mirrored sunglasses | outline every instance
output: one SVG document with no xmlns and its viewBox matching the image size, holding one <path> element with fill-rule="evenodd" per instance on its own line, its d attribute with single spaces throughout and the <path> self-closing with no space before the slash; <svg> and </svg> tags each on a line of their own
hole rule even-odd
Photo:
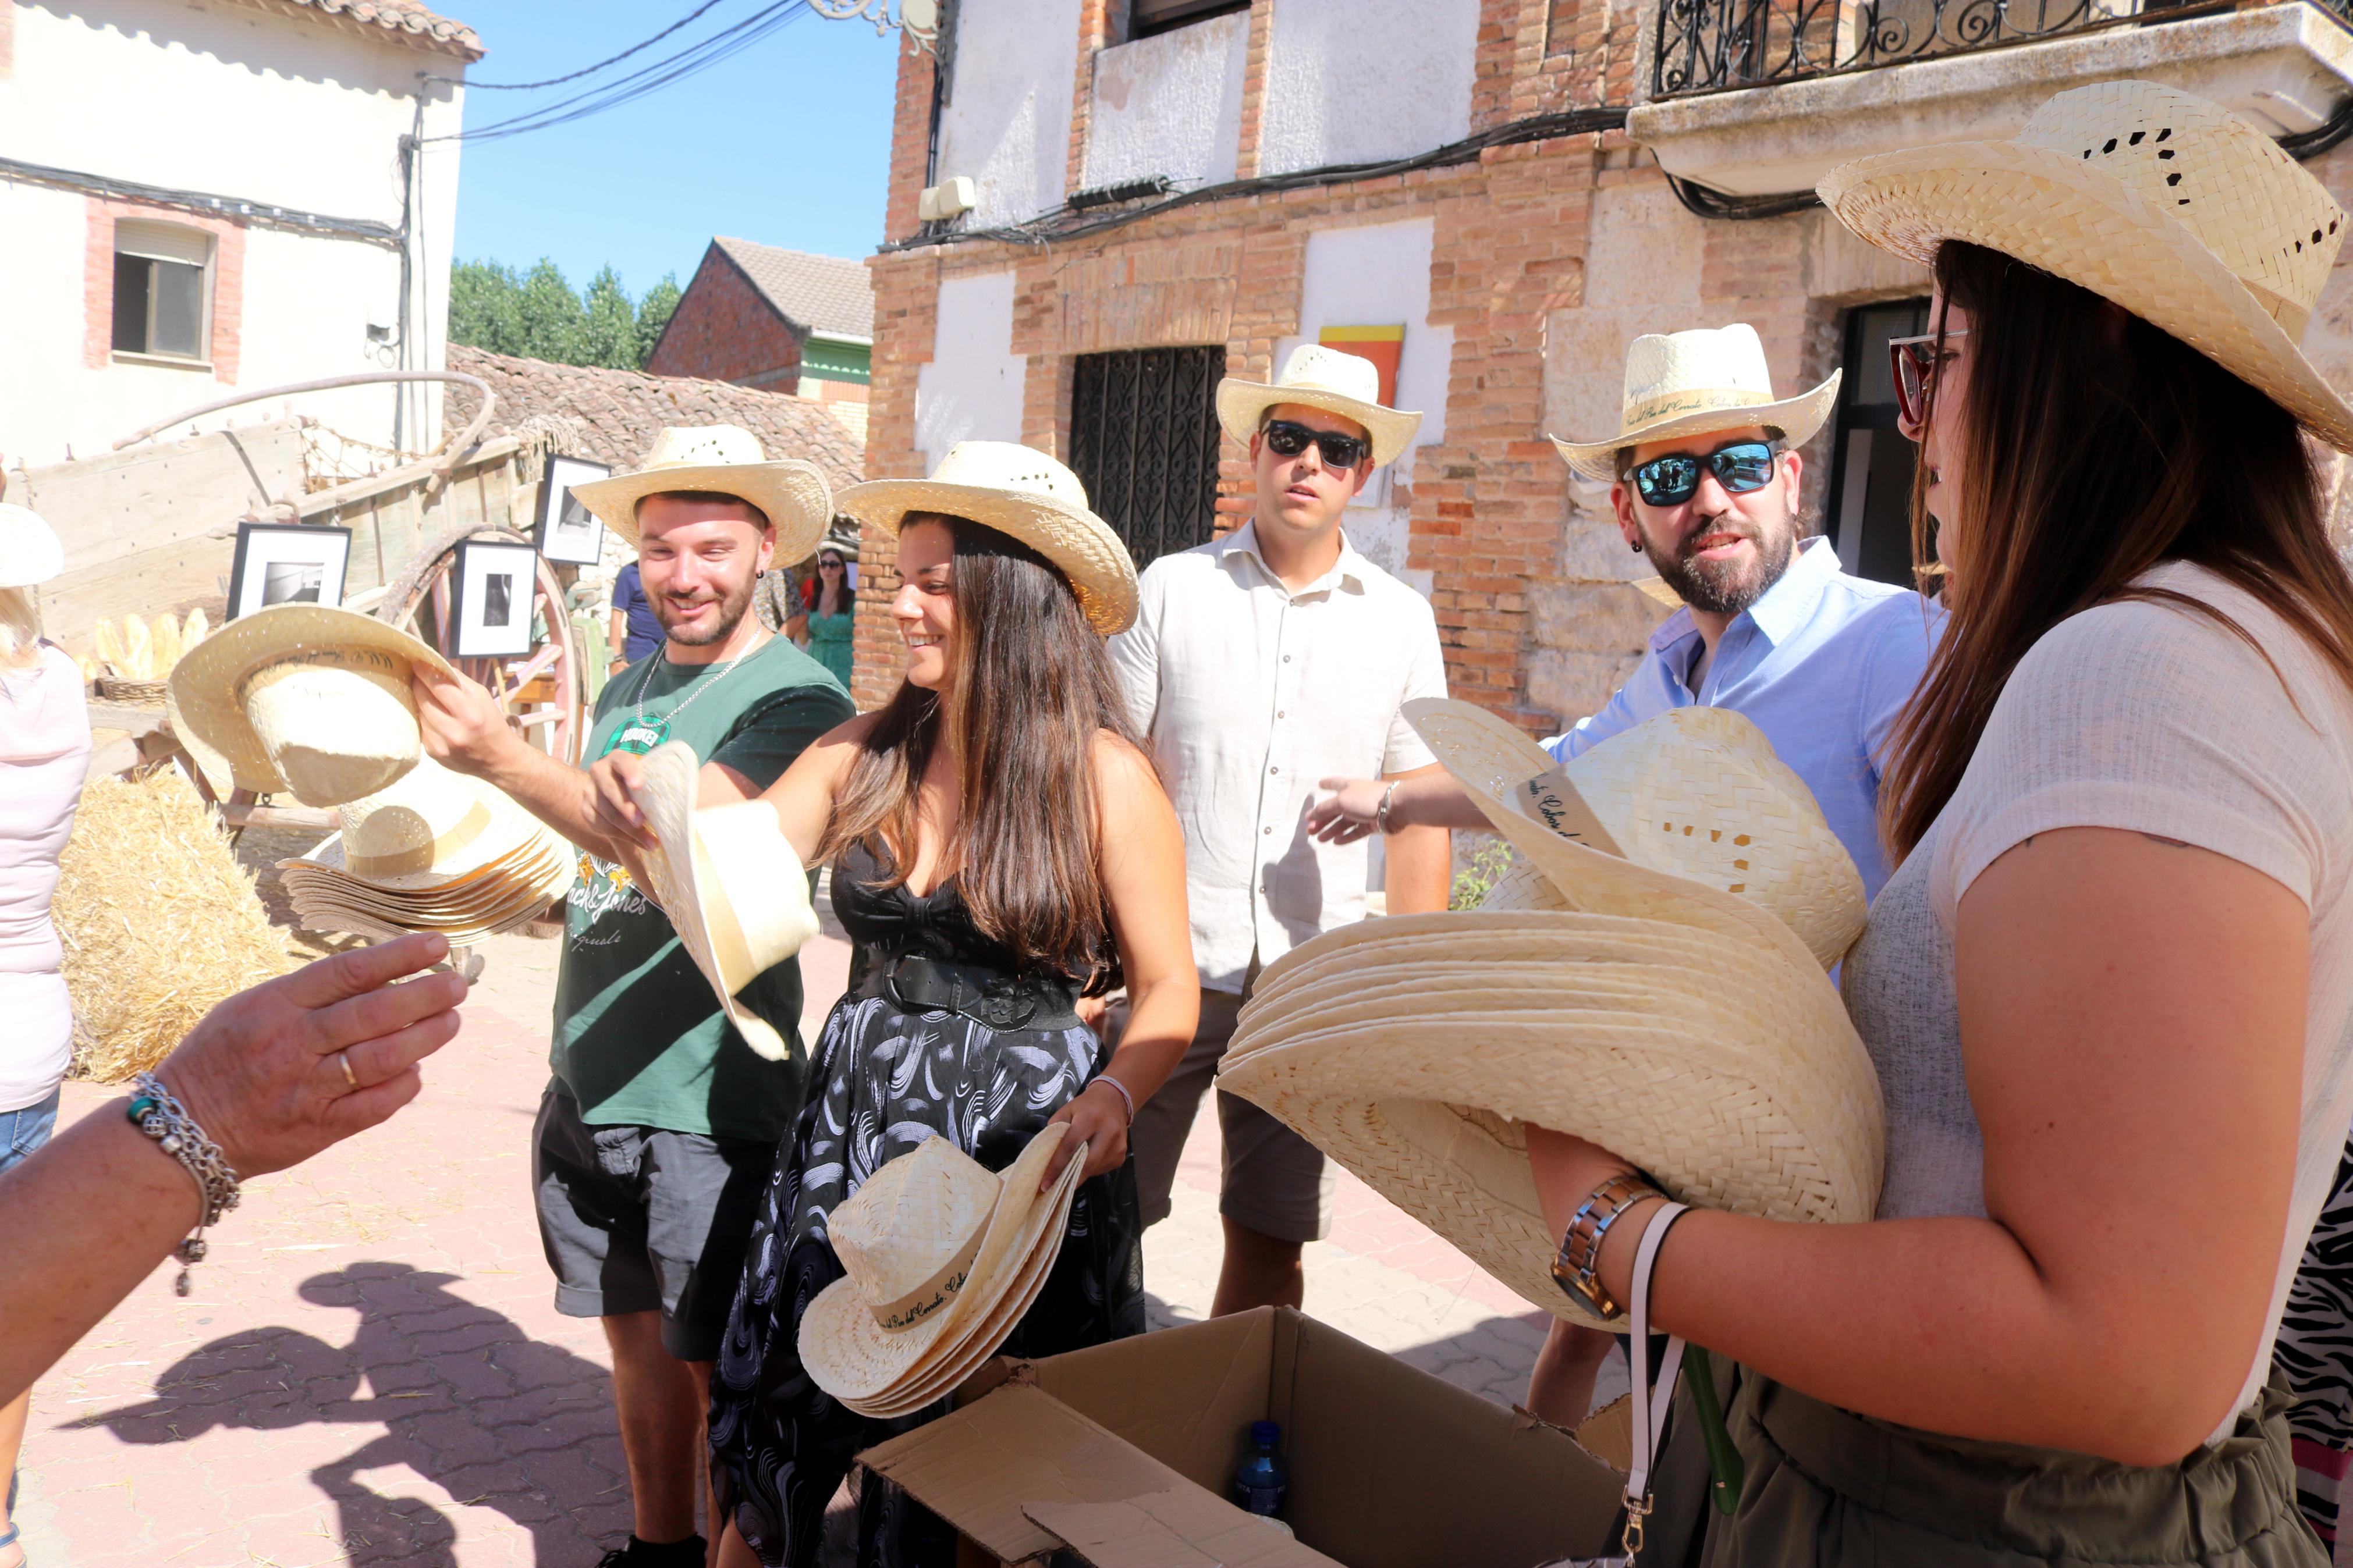
<svg viewBox="0 0 2353 1568">
<path fill-rule="evenodd" d="M 1669 454 L 1634 467 L 1630 475 L 1641 500 L 1653 506 L 1674 506 L 1689 500 L 1696 492 L 1704 472 L 1713 472 L 1725 490 L 1736 494 L 1751 493 L 1770 484 L 1776 473 L 1776 454 L 1770 442 L 1749 440 L 1733 443 L 1706 455 Z"/>
<path fill-rule="evenodd" d="M 1336 432 L 1318 431 L 1291 420 L 1271 420 L 1263 428 L 1267 447 L 1282 458 L 1298 458 L 1311 443 L 1318 448 L 1324 467 L 1337 469 L 1352 469 L 1370 455 L 1370 443 L 1366 439 Z"/>
</svg>

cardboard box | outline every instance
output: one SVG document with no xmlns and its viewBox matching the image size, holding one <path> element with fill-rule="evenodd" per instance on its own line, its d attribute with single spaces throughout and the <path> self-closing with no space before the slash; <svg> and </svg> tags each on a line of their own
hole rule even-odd
<svg viewBox="0 0 2353 1568">
<path fill-rule="evenodd" d="M 1451 1385 L 1288 1309 L 1266 1309 L 1029 1363 L 995 1363 L 964 1388 L 951 1415 L 860 1455 L 861 1466 L 907 1490 L 964 1533 L 968 1562 L 1028 1565 L 1062 1550 L 1094 1568 L 1523 1568 L 1613 1551 L 1624 1476 L 1567 1434 Z M 1224 1500 L 1254 1419 L 1279 1422 L 1290 1482 L 1284 1514 L 1295 1541 Z M 1608 1412 L 1591 1430 L 1606 1441 Z"/>
</svg>

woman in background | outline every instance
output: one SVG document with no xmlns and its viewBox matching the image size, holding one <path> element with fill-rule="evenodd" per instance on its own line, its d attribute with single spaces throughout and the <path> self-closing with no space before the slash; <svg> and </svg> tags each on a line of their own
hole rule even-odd
<svg viewBox="0 0 2353 1568">
<path fill-rule="evenodd" d="M 62 570 L 62 546 L 39 516 L 19 506 L 0 505 L 0 1015 L 10 1026 L 0 1033 L 0 1173 L 17 1163 L 47 1141 L 54 1128 L 73 1037 L 71 1008 L 61 970 L 62 951 L 50 914 L 61 854 L 69 836 L 92 746 L 80 672 L 71 658 L 41 637 L 31 588 Z M 0 1463 L 9 1474 L 5 1510 L 0 1510 L 0 1568 L 20 1568 L 26 1560 L 13 1517 L 17 1458 L 28 1415 L 29 1394 L 20 1394 L 0 1408 Z"/>
<path fill-rule="evenodd" d="M 855 550 L 828 540 L 819 550 L 816 574 L 801 588 L 802 610 L 786 627 L 789 637 L 836 678 L 847 691 L 851 677 L 855 594 L 849 563 L 856 558 Z"/>
</svg>

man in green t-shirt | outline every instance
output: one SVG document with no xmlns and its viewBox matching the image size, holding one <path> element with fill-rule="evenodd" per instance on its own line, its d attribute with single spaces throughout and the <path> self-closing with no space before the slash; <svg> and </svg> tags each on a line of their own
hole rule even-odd
<svg viewBox="0 0 2353 1568">
<path fill-rule="evenodd" d="M 664 914 L 636 884 L 597 820 L 587 770 L 563 765 L 525 743 L 479 684 L 425 673 L 416 688 L 427 746 L 439 762 L 492 783 L 580 848 L 556 992 L 550 1081 L 534 1128 L 534 1184 L 543 1248 L 557 1277 L 557 1310 L 601 1319 L 613 1353 L 615 1394 L 635 1514 L 631 1540 L 605 1557 L 604 1568 L 702 1568 L 704 1542 L 693 1530 L 697 1461 L 705 1445 L 708 1375 L 721 1343 L 760 1191 L 800 1104 L 807 1058 L 797 1027 L 804 1000 L 797 962 L 776 965 L 738 994 L 788 1043 L 785 1060 L 765 1060 L 743 1040 Z M 664 645 L 612 678 L 599 698 L 583 760 L 682 740 L 702 759 L 698 805 L 749 799 L 769 786 L 814 740 L 854 715 L 849 697 L 825 669 L 749 613 L 757 577 L 775 559 L 799 560 L 816 547 L 832 510 L 825 479 L 807 462 L 767 462 L 750 433 L 722 426 L 663 433 L 638 472 L 574 488 L 573 494 L 636 547 L 643 590 L 664 630 Z"/>
</svg>

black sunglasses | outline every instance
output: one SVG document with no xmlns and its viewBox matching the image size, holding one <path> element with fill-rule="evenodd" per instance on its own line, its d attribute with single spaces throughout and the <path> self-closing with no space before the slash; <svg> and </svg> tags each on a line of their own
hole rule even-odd
<svg viewBox="0 0 2353 1568">
<path fill-rule="evenodd" d="M 1727 493 L 1748 494 L 1767 487 L 1776 476 L 1776 455 L 1773 446 L 1767 441 L 1746 440 L 1730 444 L 1706 455 L 1669 454 L 1634 467 L 1630 476 L 1643 501 L 1653 506 L 1674 506 L 1687 501 L 1696 493 L 1703 471 L 1712 471 Z"/>
<path fill-rule="evenodd" d="M 1266 445 L 1281 458 L 1298 458 L 1312 442 L 1319 450 L 1324 467 L 1335 469 L 1353 469 L 1370 454 L 1370 444 L 1367 439 L 1335 432 L 1317 431 L 1292 420 L 1271 420 L 1262 427 Z"/>
</svg>

